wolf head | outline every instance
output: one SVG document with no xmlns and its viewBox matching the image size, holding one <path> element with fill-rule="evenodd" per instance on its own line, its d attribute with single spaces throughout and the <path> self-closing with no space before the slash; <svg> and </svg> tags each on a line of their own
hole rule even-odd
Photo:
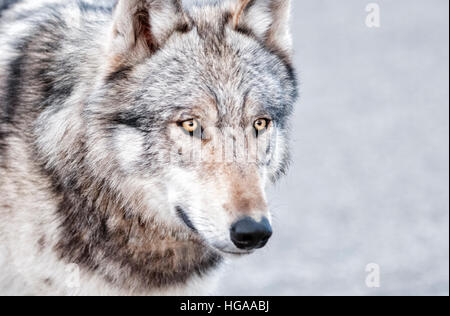
<svg viewBox="0 0 450 316">
<path fill-rule="evenodd" d="M 211 246 L 224 253 L 245 254 L 265 245 L 272 233 L 270 224 L 271 218 L 264 191 L 266 185 L 277 180 L 285 171 L 288 163 L 287 136 L 287 122 L 297 95 L 295 78 L 291 63 L 291 41 L 288 24 L 290 0 L 243 0 L 184 3 L 174 0 L 119 0 L 114 12 L 113 22 L 105 39 L 105 64 L 99 89 L 91 98 L 85 114 L 89 119 L 88 130 L 101 129 L 104 140 L 114 149 L 111 154 L 96 153 L 116 162 L 124 181 L 131 179 L 147 193 L 145 197 L 149 213 L 155 213 L 163 225 L 174 225 L 182 229 L 194 231 Z"/>
</svg>

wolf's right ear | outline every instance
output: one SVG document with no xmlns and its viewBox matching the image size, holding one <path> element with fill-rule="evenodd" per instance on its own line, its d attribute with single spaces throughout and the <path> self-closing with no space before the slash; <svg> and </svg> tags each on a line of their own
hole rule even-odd
<svg viewBox="0 0 450 316">
<path fill-rule="evenodd" d="M 187 20 L 183 10 L 181 0 L 118 0 L 114 11 L 112 28 L 110 34 L 108 49 L 108 55 L 110 56 L 113 68 L 120 67 L 124 65 L 138 62 L 148 57 L 159 48 L 175 29 L 186 26 Z"/>
</svg>

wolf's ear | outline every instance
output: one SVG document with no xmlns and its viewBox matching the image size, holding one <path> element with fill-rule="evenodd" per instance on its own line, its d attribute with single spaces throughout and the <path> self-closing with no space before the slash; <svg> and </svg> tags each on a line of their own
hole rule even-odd
<svg viewBox="0 0 450 316">
<path fill-rule="evenodd" d="M 182 6 L 181 0 L 118 0 L 114 11 L 112 28 L 108 47 L 109 53 L 116 63 L 135 62 L 147 57 L 159 48 L 173 31 L 178 28 L 186 25 L 186 21 Z"/>
<path fill-rule="evenodd" d="M 292 54 L 292 40 L 290 30 L 290 14 L 291 0 L 235 0 L 233 11 L 233 23 L 235 28 L 251 32 L 253 34 L 270 48 L 278 50 L 290 59 Z"/>
</svg>

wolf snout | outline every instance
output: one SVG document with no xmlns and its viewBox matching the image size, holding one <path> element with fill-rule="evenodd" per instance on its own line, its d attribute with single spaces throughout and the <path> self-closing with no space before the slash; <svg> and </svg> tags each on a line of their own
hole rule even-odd
<svg viewBox="0 0 450 316">
<path fill-rule="evenodd" d="M 259 223 L 250 217 L 245 217 L 232 225 L 230 232 L 231 239 L 237 248 L 244 250 L 252 250 L 262 248 L 265 246 L 272 235 L 272 228 L 268 220 L 265 216 Z"/>
</svg>

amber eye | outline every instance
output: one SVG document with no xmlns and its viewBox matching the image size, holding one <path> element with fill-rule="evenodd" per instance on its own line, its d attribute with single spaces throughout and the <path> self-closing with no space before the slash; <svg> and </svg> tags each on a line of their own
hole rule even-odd
<svg viewBox="0 0 450 316">
<path fill-rule="evenodd" d="M 180 124 L 183 129 L 187 132 L 191 134 L 194 134 L 197 130 L 199 128 L 199 124 L 196 120 L 192 119 L 193 120 L 188 120 L 181 123 Z"/>
<path fill-rule="evenodd" d="M 255 128 L 257 132 L 262 132 L 269 128 L 270 120 L 266 119 L 257 119 L 254 124 L 254 128 Z"/>
</svg>

